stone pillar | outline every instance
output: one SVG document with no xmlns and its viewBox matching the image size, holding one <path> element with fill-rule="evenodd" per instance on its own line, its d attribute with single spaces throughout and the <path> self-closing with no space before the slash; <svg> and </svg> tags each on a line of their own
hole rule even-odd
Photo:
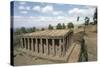
<svg viewBox="0 0 100 67">
<path fill-rule="evenodd" d="M 65 38 L 63 38 L 63 55 L 64 57 L 66 53 L 65 50 Z"/>
<path fill-rule="evenodd" d="M 38 48 L 37 43 L 37 37 L 35 40 L 35 52 L 38 53 L 38 49 L 37 46 Z"/>
<path fill-rule="evenodd" d="M 43 44 L 44 48 L 44 54 L 46 57 L 47 53 L 47 40 L 45 38 L 45 44 Z"/>
<path fill-rule="evenodd" d="M 49 44 L 49 55 L 52 55 L 52 44 Z M 52 43 L 52 39 L 50 39 L 51 41 Z"/>
<path fill-rule="evenodd" d="M 47 56 L 49 52 L 48 51 L 48 37 L 46 40 L 46 54 Z"/>
<path fill-rule="evenodd" d="M 61 46 L 62 44 L 61 39 L 59 39 L 59 56 L 61 56 Z"/>
<path fill-rule="evenodd" d="M 52 45 L 53 47 L 52 54 L 55 55 L 55 48 L 54 39 L 52 39 Z"/>
<path fill-rule="evenodd" d="M 31 39 L 33 40 L 33 50 L 35 53 L 35 39 Z"/>
<path fill-rule="evenodd" d="M 33 46 L 33 38 L 31 38 L 31 49 L 32 53 L 34 49 Z"/>
<path fill-rule="evenodd" d="M 23 48 L 23 39 L 21 37 L 20 42 L 20 47 Z"/>
<path fill-rule="evenodd" d="M 30 42 L 29 39 L 30 38 L 27 38 L 28 40 L 28 50 L 30 50 L 30 43 L 29 42 Z"/>
<path fill-rule="evenodd" d="M 24 37 L 24 44 L 26 50 L 26 39 Z"/>
<path fill-rule="evenodd" d="M 43 51 L 42 42 L 42 38 L 40 38 L 40 51 L 41 55 Z"/>
</svg>

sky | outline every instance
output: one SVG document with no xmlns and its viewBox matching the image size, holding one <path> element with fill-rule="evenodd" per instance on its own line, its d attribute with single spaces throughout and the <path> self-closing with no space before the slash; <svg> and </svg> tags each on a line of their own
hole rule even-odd
<svg viewBox="0 0 100 67">
<path fill-rule="evenodd" d="M 89 16 L 91 23 L 93 20 L 92 21 L 93 15 L 95 11 L 96 6 L 82 5 L 66 4 L 49 3 L 39 2 L 33 2 L 17 1 L 13 1 L 14 4 L 11 4 L 12 7 L 14 7 L 10 9 L 14 11 L 10 13 L 13 13 L 13 15 L 11 15 L 13 18 L 14 22 L 13 25 L 14 23 L 14 28 L 27 27 L 46 27 L 50 24 L 54 26 L 58 25 L 56 24 L 59 23 L 63 23 L 67 24 L 67 23 L 71 22 L 75 24 L 82 24 L 84 22 L 84 18 L 87 16 L 88 18 Z M 77 19 L 78 15 L 80 18 L 78 22 L 77 23 Z"/>
</svg>

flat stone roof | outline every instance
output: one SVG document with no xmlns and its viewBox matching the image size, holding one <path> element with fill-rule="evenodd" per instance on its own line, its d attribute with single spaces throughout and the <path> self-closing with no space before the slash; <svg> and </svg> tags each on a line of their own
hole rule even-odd
<svg viewBox="0 0 100 67">
<path fill-rule="evenodd" d="M 40 37 L 55 37 L 64 36 L 71 30 L 67 29 L 63 29 L 59 30 L 50 30 L 38 31 L 31 33 L 24 34 L 23 36 L 27 36 Z"/>
</svg>

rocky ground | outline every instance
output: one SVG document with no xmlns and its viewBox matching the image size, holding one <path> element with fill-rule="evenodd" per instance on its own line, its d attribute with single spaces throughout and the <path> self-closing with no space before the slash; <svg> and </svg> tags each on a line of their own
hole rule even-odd
<svg viewBox="0 0 100 67">
<path fill-rule="evenodd" d="M 41 58 L 30 55 L 29 55 L 24 52 L 18 51 L 20 50 L 15 50 L 15 54 L 16 53 L 14 57 L 14 65 L 34 65 L 39 64 L 37 65 L 44 64 L 51 64 L 55 63 L 55 62 Z"/>
</svg>

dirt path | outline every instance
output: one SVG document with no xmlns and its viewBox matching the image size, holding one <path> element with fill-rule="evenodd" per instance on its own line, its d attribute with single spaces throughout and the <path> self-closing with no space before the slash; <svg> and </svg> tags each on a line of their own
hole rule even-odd
<svg viewBox="0 0 100 67">
<path fill-rule="evenodd" d="M 70 55 L 68 59 L 69 59 L 68 62 L 68 63 L 77 62 L 79 60 L 80 50 L 81 46 L 78 44 L 76 44 L 73 49 L 73 50 Z"/>
<path fill-rule="evenodd" d="M 96 33 L 89 33 L 88 31 L 87 36 L 86 38 L 85 36 L 85 40 L 87 41 L 85 41 L 87 46 L 88 56 L 88 60 L 91 61 L 96 61 L 97 59 L 97 38 Z"/>
</svg>

